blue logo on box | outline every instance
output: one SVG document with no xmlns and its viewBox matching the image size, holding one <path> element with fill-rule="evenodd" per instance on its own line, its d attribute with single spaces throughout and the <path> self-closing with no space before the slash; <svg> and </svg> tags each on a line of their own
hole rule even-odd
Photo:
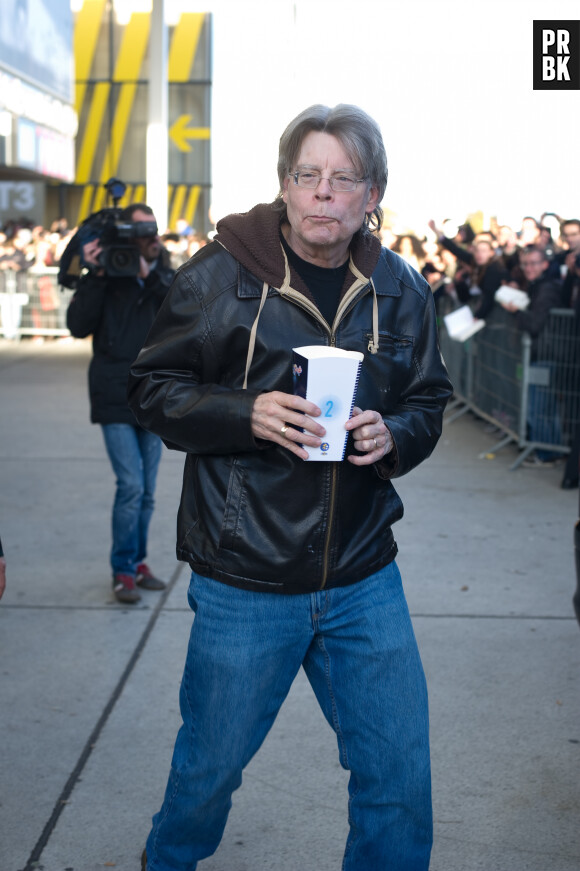
<svg viewBox="0 0 580 871">
<path fill-rule="evenodd" d="M 320 446 L 320 450 L 325 454 L 329 452 L 330 446 L 328 442 L 323 442 Z"/>
</svg>

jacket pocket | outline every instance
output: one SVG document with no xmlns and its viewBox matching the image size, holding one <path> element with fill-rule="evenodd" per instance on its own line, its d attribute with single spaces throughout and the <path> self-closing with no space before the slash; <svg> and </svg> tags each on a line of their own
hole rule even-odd
<svg viewBox="0 0 580 871">
<path fill-rule="evenodd" d="M 379 348 L 376 354 L 367 353 L 361 369 L 361 376 L 357 398 L 357 405 L 366 408 L 372 408 L 382 414 L 389 414 L 401 399 L 412 376 L 414 361 L 414 336 L 396 334 L 384 331 L 379 331 Z M 364 332 L 365 345 L 372 341 L 372 333 Z"/>
<path fill-rule="evenodd" d="M 246 499 L 245 488 L 246 472 L 238 459 L 234 458 L 230 472 L 228 486 L 218 549 L 223 549 L 231 551 L 235 549 L 235 542 L 239 535 L 240 527 Z"/>
<path fill-rule="evenodd" d="M 188 454 L 185 461 L 180 508 L 178 519 L 178 550 L 188 550 L 190 535 L 199 523 L 199 495 L 197 491 L 198 457 L 194 455 Z"/>
<path fill-rule="evenodd" d="M 388 353 L 392 355 L 401 354 L 412 354 L 414 342 L 414 337 L 407 335 L 399 335 L 385 331 L 379 331 L 378 335 L 379 339 L 379 352 Z M 364 335 L 365 344 L 368 350 L 373 340 L 373 334 L 367 331 Z"/>
</svg>

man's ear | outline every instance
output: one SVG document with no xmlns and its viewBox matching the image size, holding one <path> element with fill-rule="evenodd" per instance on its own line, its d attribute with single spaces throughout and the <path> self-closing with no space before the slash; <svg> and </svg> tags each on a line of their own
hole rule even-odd
<svg viewBox="0 0 580 871">
<path fill-rule="evenodd" d="M 367 203 L 365 207 L 365 211 L 369 214 L 371 214 L 379 203 L 379 189 L 375 186 L 371 186 L 369 193 L 369 197 Z"/>
</svg>

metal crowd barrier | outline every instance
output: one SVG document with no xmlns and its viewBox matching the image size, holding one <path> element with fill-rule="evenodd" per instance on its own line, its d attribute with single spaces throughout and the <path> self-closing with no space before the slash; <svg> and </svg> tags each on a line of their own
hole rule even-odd
<svg viewBox="0 0 580 871">
<path fill-rule="evenodd" d="M 26 271 L 16 272 L 9 270 L 0 270 L 0 335 L 13 340 L 17 340 L 24 336 L 39 336 L 68 337 L 70 334 L 66 326 L 66 311 L 73 294 L 73 290 L 61 289 L 58 283 L 58 267 L 43 267 L 42 271 L 36 271 L 32 268 Z"/>
<path fill-rule="evenodd" d="M 488 451 L 492 453 L 513 442 L 521 451 L 511 468 L 515 470 L 534 449 L 566 455 L 580 425 L 580 323 L 571 309 L 553 309 L 539 337 L 535 339 L 517 329 L 513 315 L 496 305 L 486 320 L 486 326 L 465 342 L 459 342 L 450 338 L 443 321 L 444 315 L 457 307 L 450 297 L 444 297 L 438 304 L 440 346 L 454 389 L 453 398 L 447 409 L 445 420 L 447 425 L 468 411 L 496 427 L 501 439 Z M 44 267 L 42 271 L 15 272 L 0 269 L 0 335 L 16 341 L 24 336 L 69 337 L 65 315 L 74 291 L 59 287 L 57 267 Z"/>
<path fill-rule="evenodd" d="M 463 343 L 451 339 L 444 325 L 443 316 L 455 307 L 451 301 L 444 300 L 440 306 L 440 346 L 454 389 L 453 398 L 447 409 L 445 420 L 447 425 L 469 411 L 497 428 L 500 439 L 487 453 L 493 453 L 513 442 L 519 449 L 519 456 L 510 468 L 516 469 L 534 450 L 554 455 L 568 454 L 576 432 L 580 426 L 580 323 L 571 309 L 552 309 L 544 328 L 536 340 L 518 329 L 513 315 L 497 305 L 486 320 L 486 326 Z"/>
</svg>

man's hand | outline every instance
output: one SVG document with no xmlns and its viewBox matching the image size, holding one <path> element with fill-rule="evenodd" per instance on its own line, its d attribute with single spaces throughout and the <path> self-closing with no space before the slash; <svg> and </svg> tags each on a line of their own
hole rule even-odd
<svg viewBox="0 0 580 871">
<path fill-rule="evenodd" d="M 439 239 L 444 235 L 439 227 L 438 227 L 433 219 L 428 220 L 428 226 L 436 236 L 438 240 Z"/>
<path fill-rule="evenodd" d="M 153 264 L 148 262 L 141 254 L 139 264 L 140 262 L 138 277 L 144 280 L 148 277 L 151 271 Z"/>
<path fill-rule="evenodd" d="M 507 302 L 501 301 L 500 304 L 505 310 L 511 313 L 515 313 L 520 310 L 519 309 L 517 305 L 516 306 L 514 302 Z"/>
<path fill-rule="evenodd" d="M 345 426 L 352 434 L 354 441 L 355 448 L 364 455 L 350 455 L 346 458 L 353 464 L 360 466 L 370 465 L 380 460 L 393 449 L 394 443 L 391 434 L 379 413 L 371 410 L 363 411 L 355 406 L 352 416 Z"/>
<path fill-rule="evenodd" d="M 252 412 L 251 423 L 252 433 L 256 438 L 269 440 L 280 445 L 304 460 L 308 460 L 308 453 L 300 444 L 316 447 L 320 446 L 325 429 L 313 419 L 321 414 L 321 410 L 313 403 L 307 401 L 301 397 L 277 391 L 259 394 L 255 401 Z M 293 428 L 290 424 L 302 428 L 303 432 Z"/>
<path fill-rule="evenodd" d="M 83 264 L 89 267 L 92 274 L 102 277 L 105 273 L 104 269 L 101 263 L 101 257 L 103 250 L 99 239 L 94 239 L 82 245 L 82 252 L 81 250 Z"/>
<path fill-rule="evenodd" d="M 82 245 L 82 258 L 84 263 L 90 266 L 100 266 L 100 256 L 103 250 L 101 245 L 99 239 L 94 239 Z"/>
<path fill-rule="evenodd" d="M 444 275 L 440 272 L 431 272 L 433 273 L 428 273 L 425 277 L 429 284 L 432 285 L 436 284 Z"/>
</svg>

